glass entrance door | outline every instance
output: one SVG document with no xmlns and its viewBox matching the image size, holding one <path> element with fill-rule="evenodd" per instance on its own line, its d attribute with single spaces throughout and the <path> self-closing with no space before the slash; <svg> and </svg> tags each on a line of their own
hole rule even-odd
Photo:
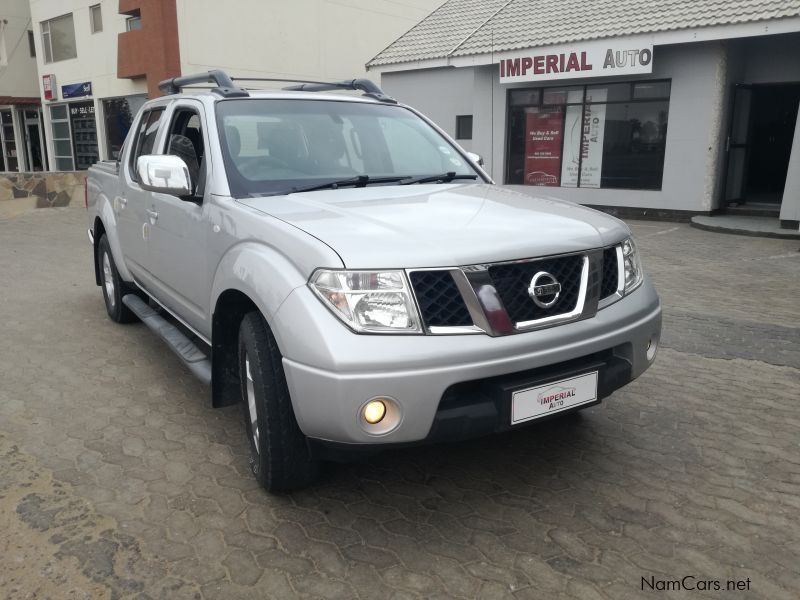
<svg viewBox="0 0 800 600">
<path fill-rule="evenodd" d="M 8 171 L 18 171 L 19 167 L 16 142 L 14 128 L 13 117 L 11 109 L 5 109 L 0 111 L 0 148 L 3 158 L 3 170 Z"/>
<path fill-rule="evenodd" d="M 30 171 L 45 171 L 45 160 L 43 132 L 39 109 L 36 110 L 25 110 L 23 119 L 26 150 L 27 168 Z"/>
<path fill-rule="evenodd" d="M 745 203 L 773 211 L 782 202 L 800 100 L 800 84 L 761 84 L 757 85 L 736 85 L 734 89 L 729 130 L 726 147 L 727 158 L 724 194 L 724 205 Z"/>
<path fill-rule="evenodd" d="M 727 154 L 727 160 L 724 199 L 724 205 L 735 204 L 740 204 L 744 202 L 747 182 L 747 166 L 750 149 L 750 127 L 752 100 L 752 86 L 737 84 L 734 88 L 729 129 L 726 146 Z"/>
</svg>

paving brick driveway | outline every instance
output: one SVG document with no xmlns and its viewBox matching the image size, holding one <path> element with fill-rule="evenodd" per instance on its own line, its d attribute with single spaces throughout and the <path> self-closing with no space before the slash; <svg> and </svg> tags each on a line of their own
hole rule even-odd
<svg viewBox="0 0 800 600">
<path fill-rule="evenodd" d="M 100 291 L 94 287 L 82 209 L 52 209 L 0 221 L 0 598 L 286 598 L 296 596 L 350 598 L 472 597 L 491 598 L 742 598 L 797 599 L 800 595 L 800 261 L 797 243 L 711 234 L 675 224 L 632 222 L 648 267 L 665 302 L 664 341 L 657 364 L 638 381 L 581 415 L 474 442 L 391 453 L 358 465 L 333 465 L 317 488 L 279 497 L 263 494 L 247 472 L 245 440 L 237 408 L 210 410 L 208 393 L 142 325 L 118 326 L 106 319 Z M 750 590 L 712 593 L 641 590 L 643 577 L 656 584 L 689 575 L 701 580 L 741 580 Z"/>
</svg>

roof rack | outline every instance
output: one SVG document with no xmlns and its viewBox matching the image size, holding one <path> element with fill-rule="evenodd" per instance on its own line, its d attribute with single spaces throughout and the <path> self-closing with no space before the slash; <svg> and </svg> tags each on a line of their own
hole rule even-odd
<svg viewBox="0 0 800 600">
<path fill-rule="evenodd" d="M 397 104 L 396 100 L 385 94 L 378 85 L 367 79 L 355 79 L 336 82 L 325 82 L 305 80 L 272 78 L 249 78 L 243 77 L 231 78 L 223 70 L 211 70 L 205 73 L 177 77 L 159 82 L 159 89 L 166 94 L 173 94 L 180 93 L 184 87 L 195 84 L 212 83 L 216 85 L 211 91 L 223 97 L 245 97 L 250 95 L 246 90 L 236 86 L 234 81 L 273 82 L 291 83 L 296 84 L 281 88 L 288 91 L 305 91 L 310 92 L 340 90 L 361 90 L 367 96 L 383 102 Z"/>
<path fill-rule="evenodd" d="M 249 96 L 248 92 L 240 88 L 236 87 L 230 77 L 223 70 L 211 70 L 207 72 L 198 74 L 182 76 L 164 80 L 159 83 L 159 89 L 167 95 L 180 93 L 183 87 L 195 84 L 210 83 L 214 83 L 217 87 L 211 89 L 212 93 L 216 93 L 224 97 L 244 97 Z"/>
<path fill-rule="evenodd" d="M 366 79 L 355 79 L 336 82 L 324 82 L 309 80 L 283 79 L 277 78 L 241 78 L 237 77 L 231 80 L 236 81 L 273 82 L 293 83 L 298 85 L 287 86 L 281 89 L 288 91 L 305 91 L 310 92 L 340 90 L 360 90 L 364 92 L 366 96 L 371 97 L 379 101 L 396 104 L 397 101 L 384 93 L 379 86 L 370 80 Z"/>
<path fill-rule="evenodd" d="M 396 104 L 397 100 L 385 94 L 378 85 L 368 79 L 353 79 L 337 82 L 302 82 L 297 85 L 289 86 L 283 89 L 294 91 L 307 91 L 311 92 L 337 90 L 360 90 L 365 92 L 365 95 L 376 99 L 380 101 Z"/>
</svg>

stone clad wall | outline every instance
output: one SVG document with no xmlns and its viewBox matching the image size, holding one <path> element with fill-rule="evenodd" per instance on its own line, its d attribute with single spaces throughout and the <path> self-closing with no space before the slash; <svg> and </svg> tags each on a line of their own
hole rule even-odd
<svg viewBox="0 0 800 600">
<path fill-rule="evenodd" d="M 35 173 L 0 173 L 0 214 L 5 214 L 21 212 L 34 208 L 42 208 L 76 206 L 84 206 L 84 186 L 85 172 L 37 172 Z"/>
</svg>

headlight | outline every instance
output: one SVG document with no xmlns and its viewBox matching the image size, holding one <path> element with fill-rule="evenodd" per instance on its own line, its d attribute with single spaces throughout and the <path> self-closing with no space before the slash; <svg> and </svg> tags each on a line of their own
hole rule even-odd
<svg viewBox="0 0 800 600">
<path fill-rule="evenodd" d="M 632 238 L 628 238 L 621 244 L 624 275 L 624 290 L 625 294 L 629 293 L 639 286 L 643 280 L 643 272 L 641 263 L 637 249 Z"/>
<path fill-rule="evenodd" d="M 348 271 L 318 270 L 312 275 L 309 285 L 326 306 L 340 319 L 357 332 L 390 333 L 421 333 L 420 320 L 403 271 Z"/>
</svg>

